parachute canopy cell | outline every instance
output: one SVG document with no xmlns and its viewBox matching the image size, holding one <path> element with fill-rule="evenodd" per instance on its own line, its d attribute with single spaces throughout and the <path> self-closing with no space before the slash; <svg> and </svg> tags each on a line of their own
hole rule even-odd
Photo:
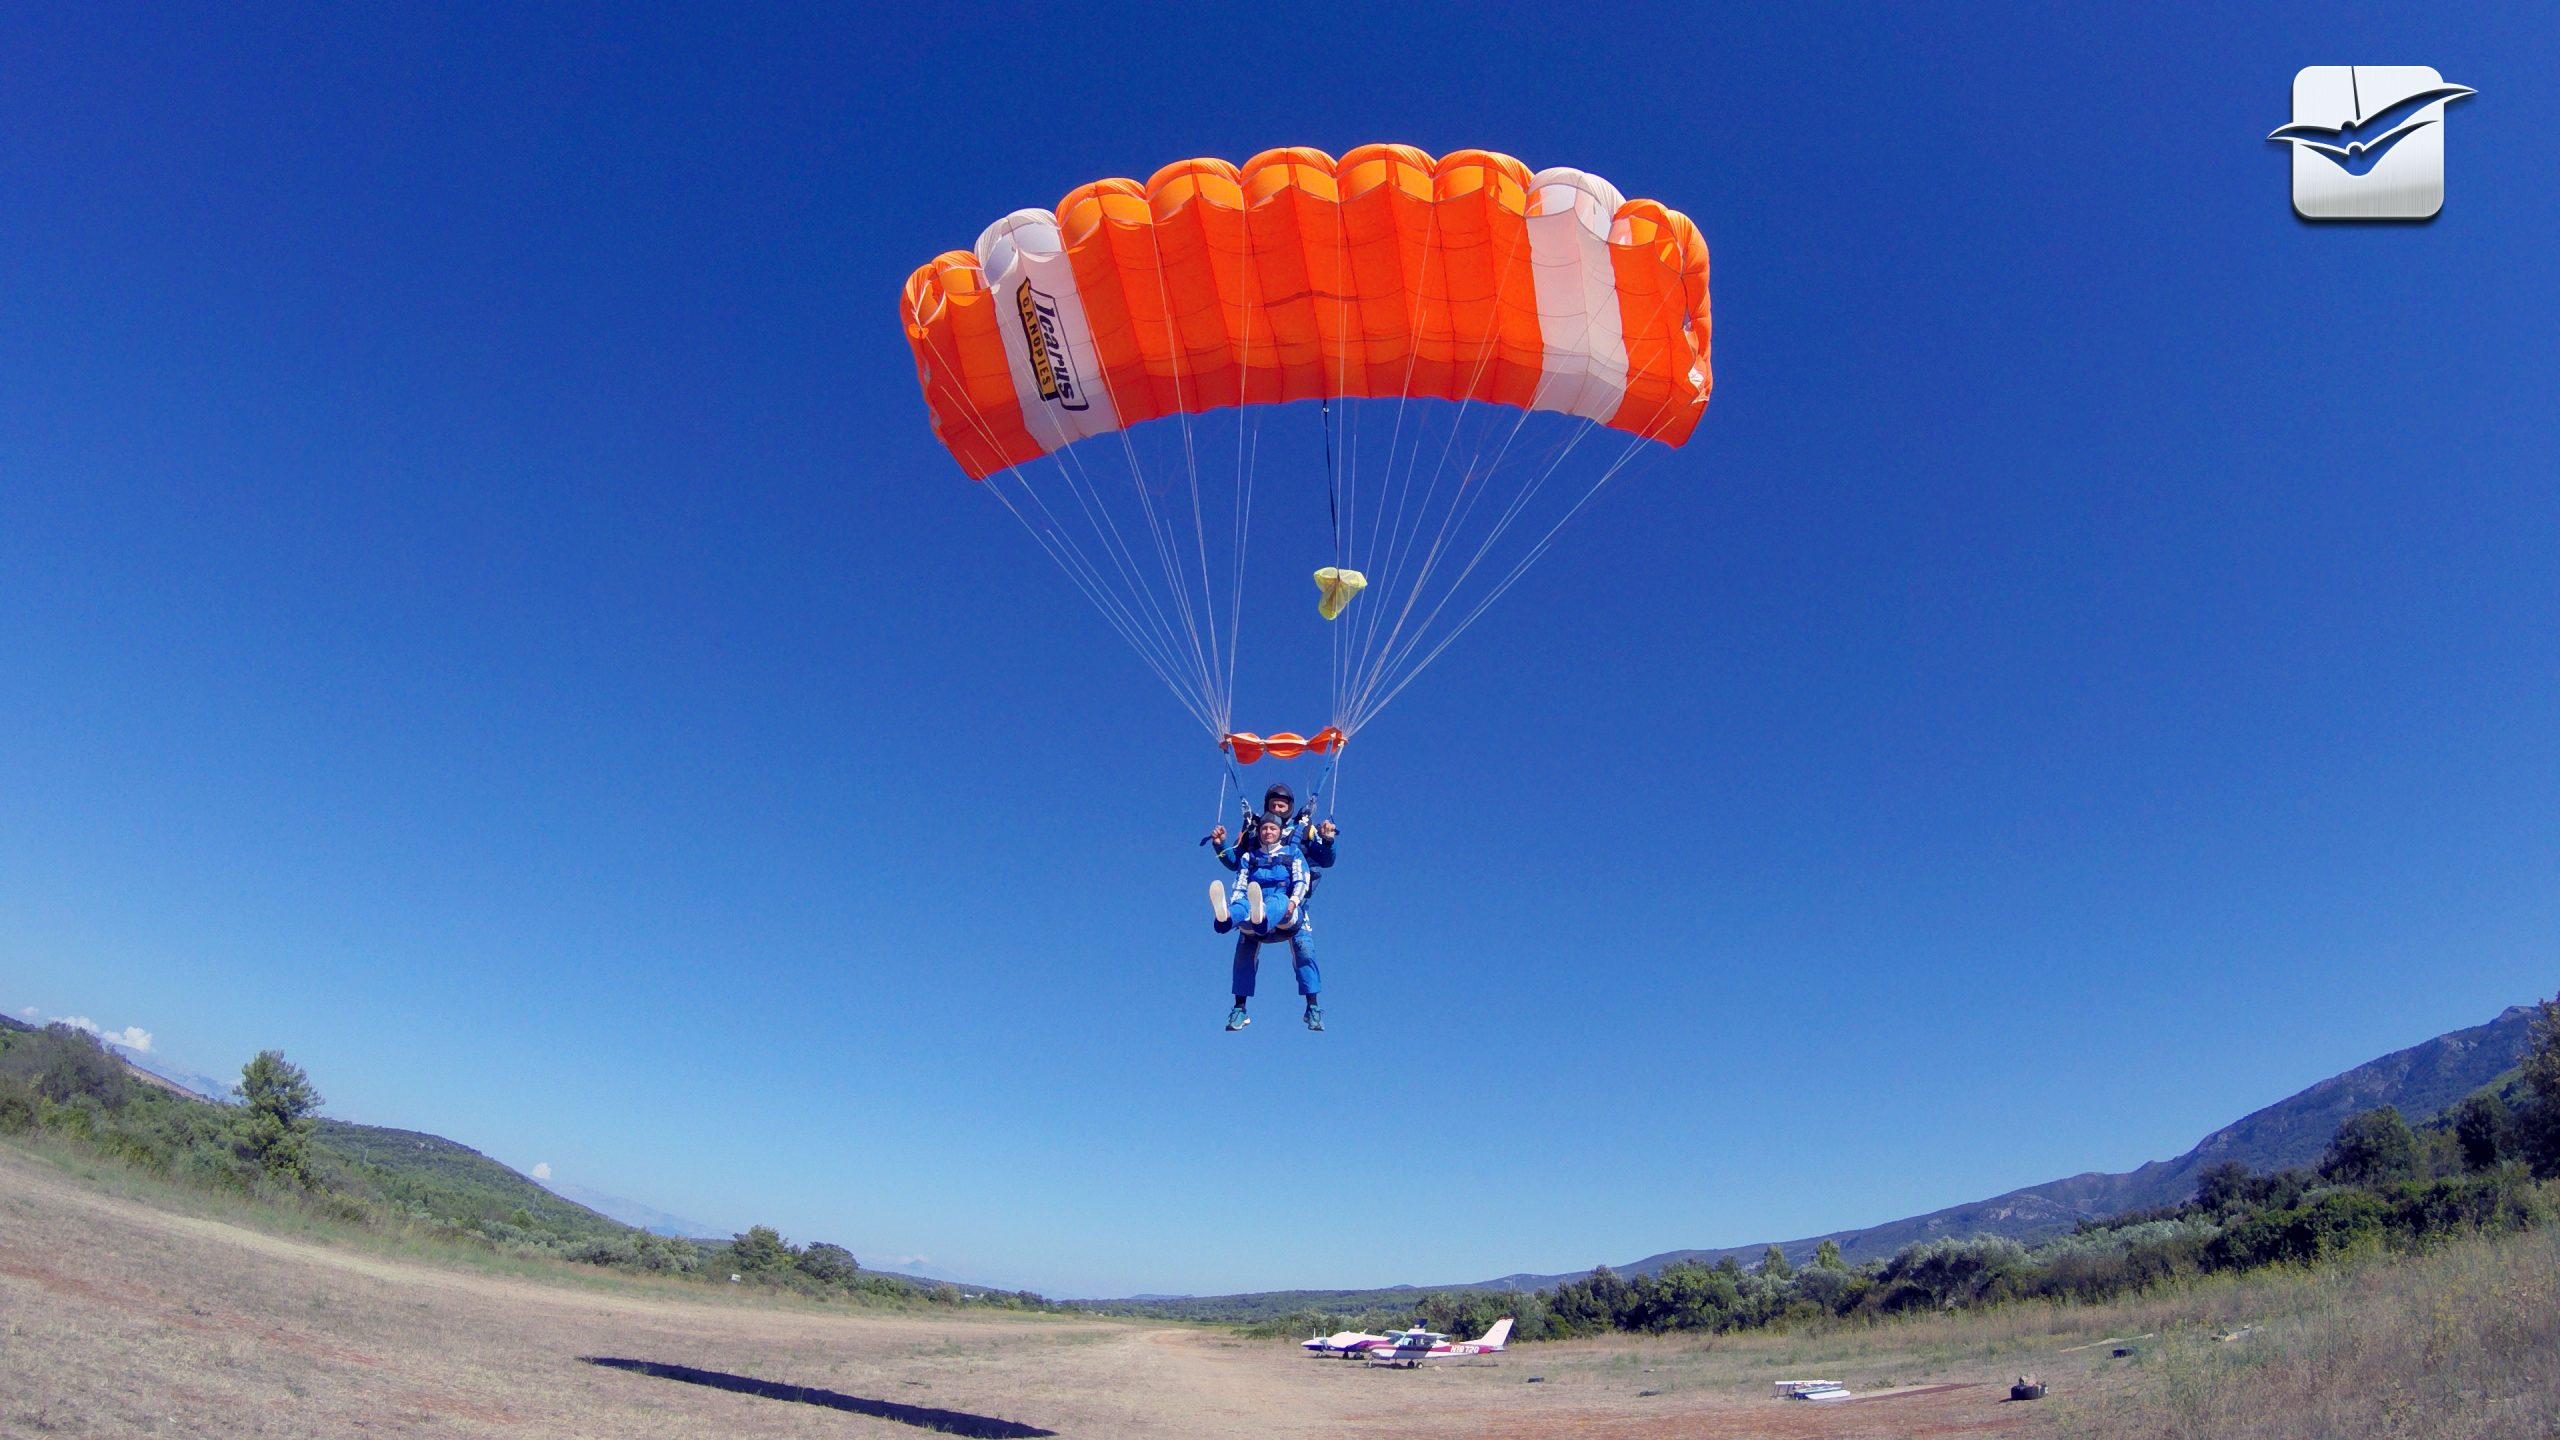
<svg viewBox="0 0 2560 1440">
<path fill-rule="evenodd" d="M 1020 210 L 989 225 L 972 250 L 947 252 L 913 272 L 902 299 L 906 326 L 936 435 L 975 480 L 1098 434 L 1171 414 L 1314 398 L 1427 397 L 1563 412 L 1676 446 L 1690 436 L 1711 391 L 1707 248 L 1687 217 L 1650 200 L 1627 200 L 1604 179 L 1564 167 L 1533 172 L 1509 155 L 1467 149 L 1437 158 L 1410 146 L 1366 145 L 1338 158 L 1303 147 L 1268 151 L 1239 166 L 1215 158 L 1178 161 L 1144 182 L 1108 178 L 1074 189 L 1052 210 Z"/>
</svg>

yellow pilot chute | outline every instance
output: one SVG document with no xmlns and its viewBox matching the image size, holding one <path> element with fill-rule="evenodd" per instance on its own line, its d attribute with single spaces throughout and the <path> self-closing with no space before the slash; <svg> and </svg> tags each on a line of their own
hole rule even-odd
<svg viewBox="0 0 2560 1440">
<path fill-rule="evenodd" d="M 1313 578 L 1320 592 L 1319 613 L 1325 620 L 1334 621 L 1368 583 L 1365 575 L 1356 570 L 1328 566 L 1315 571 Z"/>
</svg>

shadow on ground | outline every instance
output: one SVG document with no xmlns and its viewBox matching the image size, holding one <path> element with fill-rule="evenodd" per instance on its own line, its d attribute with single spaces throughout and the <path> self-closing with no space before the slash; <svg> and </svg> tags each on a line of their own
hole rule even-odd
<svg viewBox="0 0 2560 1440">
<path fill-rule="evenodd" d="M 1013 1421 L 944 1409 L 913 1405 L 674 1364 L 626 1358 L 589 1356 L 580 1358 L 586 1363 L 743 1394 L 842 1410 L 978 1440 L 1024 1440 L 1054 1436 L 1057 1432 Z"/>
</svg>

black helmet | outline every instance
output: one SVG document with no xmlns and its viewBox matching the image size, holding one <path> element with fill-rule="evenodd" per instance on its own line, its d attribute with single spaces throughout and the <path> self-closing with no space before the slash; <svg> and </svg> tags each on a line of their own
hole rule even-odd
<svg viewBox="0 0 2560 1440">
<path fill-rule="evenodd" d="M 1274 798 L 1284 802 L 1294 809 L 1295 799 L 1293 792 L 1285 783 L 1275 783 L 1266 790 L 1263 805 L 1264 811 L 1267 813 Z"/>
</svg>

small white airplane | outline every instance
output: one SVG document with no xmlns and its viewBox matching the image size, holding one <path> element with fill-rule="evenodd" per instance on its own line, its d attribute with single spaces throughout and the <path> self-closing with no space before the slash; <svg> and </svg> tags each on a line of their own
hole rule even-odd
<svg viewBox="0 0 2560 1440">
<path fill-rule="evenodd" d="M 1477 1340 L 1453 1343 L 1450 1336 L 1417 1328 L 1390 1333 L 1383 1338 L 1386 1343 L 1358 1351 L 1366 1364 L 1417 1367 L 1427 1360 L 1496 1353 L 1505 1349 L 1514 1324 L 1513 1317 L 1504 1317 L 1494 1322 L 1485 1334 Z"/>
<path fill-rule="evenodd" d="M 1376 1346 L 1390 1344 L 1388 1337 L 1368 1332 L 1345 1330 L 1329 1336 L 1313 1338 L 1301 1343 L 1302 1349 L 1319 1356 L 1331 1355 L 1347 1357 L 1362 1353 Z"/>
</svg>

